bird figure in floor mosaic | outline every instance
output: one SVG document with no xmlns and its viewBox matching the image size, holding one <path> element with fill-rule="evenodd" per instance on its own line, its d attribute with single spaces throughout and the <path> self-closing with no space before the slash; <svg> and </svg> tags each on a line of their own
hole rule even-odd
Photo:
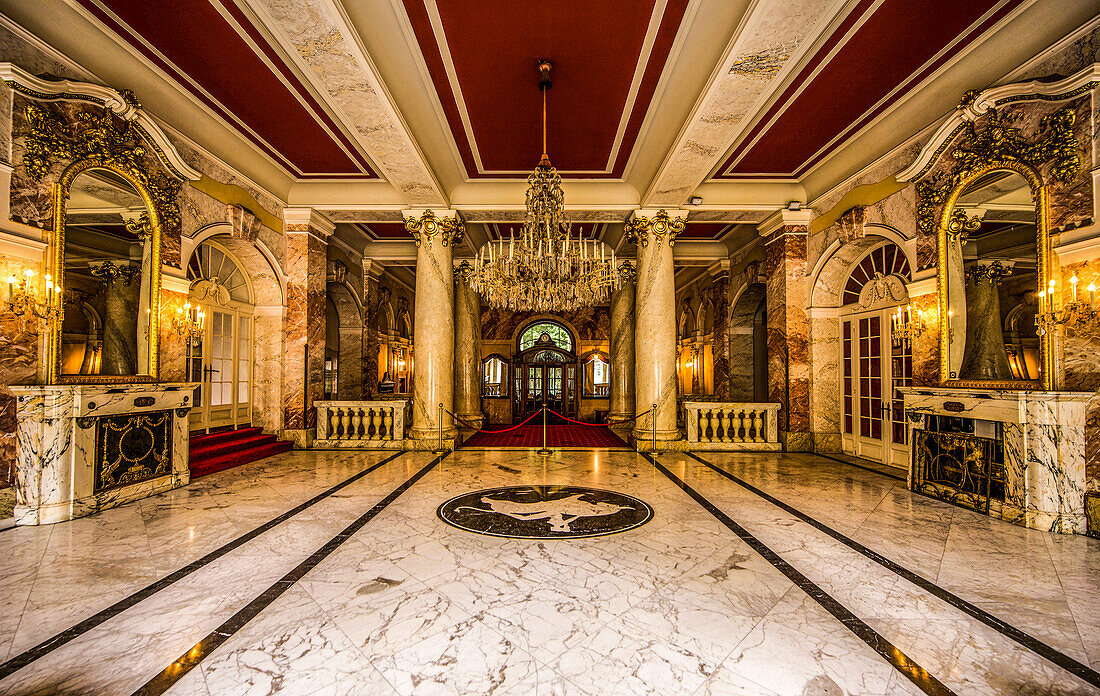
<svg viewBox="0 0 1100 696">
<path fill-rule="evenodd" d="M 478 512 L 491 512 L 505 515 L 514 519 L 526 521 L 545 520 L 554 532 L 571 532 L 570 525 L 576 518 L 602 516 L 615 514 L 627 508 L 609 503 L 592 503 L 582 499 L 585 494 L 581 493 L 555 500 L 526 503 L 497 499 L 485 496 L 480 499 L 481 504 L 489 506 L 489 510 L 468 506 L 464 506 L 455 510 L 472 510 Z"/>
</svg>

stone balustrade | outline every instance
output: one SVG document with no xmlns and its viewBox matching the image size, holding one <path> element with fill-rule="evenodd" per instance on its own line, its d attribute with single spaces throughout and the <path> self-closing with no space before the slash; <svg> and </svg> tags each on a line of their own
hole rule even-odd
<svg viewBox="0 0 1100 696">
<path fill-rule="evenodd" d="M 383 449 L 403 449 L 406 414 L 409 402 L 405 400 L 382 400 L 378 401 L 315 401 L 317 427 L 313 445 L 317 448 Z"/>
<path fill-rule="evenodd" d="M 749 451 L 781 451 L 781 444 L 778 440 L 778 403 L 734 403 L 685 401 L 681 404 L 685 410 L 685 421 L 689 448 L 699 450 Z"/>
</svg>

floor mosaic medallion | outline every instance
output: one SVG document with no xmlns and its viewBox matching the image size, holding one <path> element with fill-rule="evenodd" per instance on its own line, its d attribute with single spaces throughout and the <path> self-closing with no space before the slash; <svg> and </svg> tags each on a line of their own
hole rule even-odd
<svg viewBox="0 0 1100 696">
<path fill-rule="evenodd" d="M 437 508 L 437 515 L 447 524 L 475 533 L 504 537 L 542 539 L 589 537 L 616 533 L 639 527 L 653 518 L 653 509 L 640 499 L 616 492 L 575 486 L 548 486 L 538 485 L 494 488 L 467 493 L 447 501 Z"/>
</svg>

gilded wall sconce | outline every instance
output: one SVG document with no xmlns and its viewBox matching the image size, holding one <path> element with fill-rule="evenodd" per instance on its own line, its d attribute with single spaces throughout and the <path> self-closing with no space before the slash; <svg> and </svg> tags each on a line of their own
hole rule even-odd
<svg viewBox="0 0 1100 696">
<path fill-rule="evenodd" d="M 41 319 L 49 319 L 60 315 L 62 306 L 61 297 L 61 288 L 53 282 L 51 275 L 46 274 L 44 291 L 41 299 L 34 279 L 36 274 L 32 269 L 25 269 L 22 278 L 18 278 L 13 274 L 8 277 L 7 305 L 14 315 L 22 317 L 28 315 Z"/>
</svg>

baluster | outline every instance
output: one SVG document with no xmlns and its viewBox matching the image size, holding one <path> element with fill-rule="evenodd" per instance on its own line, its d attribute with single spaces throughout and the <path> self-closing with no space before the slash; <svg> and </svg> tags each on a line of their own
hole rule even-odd
<svg viewBox="0 0 1100 696">
<path fill-rule="evenodd" d="M 707 427 L 707 442 L 714 442 L 717 438 L 718 419 L 713 409 L 708 409 Z"/>
<path fill-rule="evenodd" d="M 381 410 L 377 407 L 372 407 L 370 410 L 370 430 L 368 434 L 368 439 L 381 439 L 381 423 L 382 417 Z"/>
<path fill-rule="evenodd" d="M 339 421 L 338 437 L 345 440 L 348 436 L 350 417 L 349 410 L 345 408 L 338 409 Z"/>
<path fill-rule="evenodd" d="M 390 440 L 394 440 L 393 425 L 393 408 L 384 408 L 382 412 L 382 426 L 385 431 L 380 435 L 385 439 Z"/>
<path fill-rule="evenodd" d="M 354 407 L 350 409 L 349 426 L 349 430 L 347 435 L 348 439 L 358 439 L 359 435 L 359 426 L 362 421 L 359 407 Z"/>
<path fill-rule="evenodd" d="M 736 435 L 735 442 L 744 442 L 748 436 L 748 430 L 745 421 L 745 410 L 742 408 L 738 408 L 736 412 L 738 422 L 736 430 Z"/>
<path fill-rule="evenodd" d="M 730 437 L 731 415 L 727 408 L 723 407 L 720 411 L 721 415 L 722 433 L 722 442 L 731 442 L 732 438 Z"/>
<path fill-rule="evenodd" d="M 753 437 L 753 443 L 763 442 L 762 433 L 762 421 L 758 409 L 753 409 L 752 414 L 752 422 L 754 430 Z"/>
</svg>

